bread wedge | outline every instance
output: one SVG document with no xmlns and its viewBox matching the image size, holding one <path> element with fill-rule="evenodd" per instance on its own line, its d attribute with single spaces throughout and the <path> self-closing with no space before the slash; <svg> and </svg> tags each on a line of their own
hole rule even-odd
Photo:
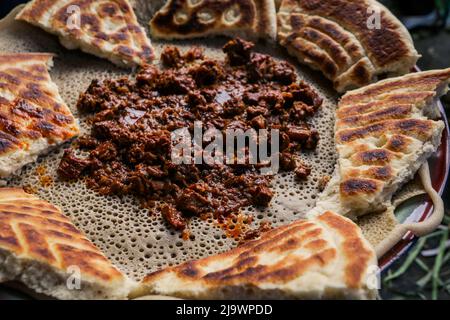
<svg viewBox="0 0 450 320">
<path fill-rule="evenodd" d="M 161 270 L 149 275 L 143 280 L 139 289 L 133 292 L 131 296 L 144 296 L 150 294 L 165 295 L 188 299 L 360 299 L 373 299 L 377 298 L 376 259 L 374 251 L 362 235 L 358 226 L 346 218 L 331 212 L 325 212 L 309 220 L 302 220 L 274 229 L 263 234 L 260 239 L 248 242 L 228 252 L 195 261 L 190 261 L 178 266 Z"/>
<path fill-rule="evenodd" d="M 23 166 L 36 160 L 38 156 L 46 153 L 53 148 L 71 139 L 79 133 L 78 123 L 61 97 L 56 84 L 52 82 L 48 70 L 52 65 L 53 55 L 42 53 L 0 53 L 0 179 L 4 179 L 19 171 Z"/>
<path fill-rule="evenodd" d="M 384 211 L 390 204 L 391 198 L 402 185 L 411 180 L 421 166 L 439 147 L 445 122 L 433 120 L 440 114 L 436 103 L 440 96 L 447 92 L 450 81 L 450 69 L 444 69 L 410 74 L 402 77 L 384 80 L 372 85 L 350 92 L 343 96 L 338 106 L 336 119 L 335 138 L 339 157 L 334 176 L 324 191 L 319 197 L 317 205 L 317 212 L 324 210 L 333 210 L 353 218 L 370 213 Z"/>
<path fill-rule="evenodd" d="M 415 48 L 411 37 L 407 30 L 401 23 L 390 11 L 375 0 L 330 0 L 326 1 L 312 0 L 283 0 L 278 15 L 278 40 L 281 45 L 285 46 L 290 54 L 298 58 L 300 62 L 320 71 L 333 82 L 335 89 L 340 92 L 361 87 L 376 81 L 381 78 L 403 75 L 410 72 L 420 57 Z"/>
<path fill-rule="evenodd" d="M 16 19 L 28 22 L 58 36 L 62 45 L 68 49 L 80 49 L 85 52 L 107 59 L 120 67 L 131 67 L 143 65 L 151 62 L 154 56 L 154 51 L 144 29 L 139 24 L 135 14 L 128 0 L 109 0 L 105 1 L 87 0 L 82 1 L 72 0 L 57 0 L 53 1 L 43 0 L 33 0 L 27 4 L 23 10 L 17 15 Z"/>
<path fill-rule="evenodd" d="M 85 237 L 83 233 L 76 228 L 69 219 L 64 216 L 59 208 L 19 189 L 1 188 L 0 193 L 0 282 L 13 281 L 21 282 L 31 289 L 41 294 L 60 299 L 125 299 L 133 287 L 133 283 L 105 257 L 101 251 Z"/>
</svg>

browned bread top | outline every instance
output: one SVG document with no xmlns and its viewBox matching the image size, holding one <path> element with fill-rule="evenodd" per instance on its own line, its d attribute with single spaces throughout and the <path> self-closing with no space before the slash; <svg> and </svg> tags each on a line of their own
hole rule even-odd
<svg viewBox="0 0 450 320">
<path fill-rule="evenodd" d="M 442 86 L 447 86 L 450 78 L 450 68 L 446 69 L 434 70 L 409 74 L 402 77 L 391 79 L 387 79 L 361 89 L 350 92 L 343 96 L 339 104 L 339 111 L 346 107 L 346 112 L 348 111 L 347 106 L 353 106 L 374 101 L 380 102 L 388 100 L 392 101 L 394 97 L 399 100 L 395 100 L 394 103 L 399 102 L 400 98 L 404 102 L 408 102 L 419 101 L 432 92 L 436 95 Z"/>
<path fill-rule="evenodd" d="M 375 0 L 332 0 L 328 1 L 310 0 L 283 0 L 278 15 L 278 41 L 302 62 L 323 72 L 326 77 L 332 80 L 337 91 L 342 92 L 372 83 L 382 76 L 395 76 L 408 73 L 415 64 L 419 56 L 414 47 L 411 37 L 406 29 L 401 23 L 391 12 Z M 373 17 L 379 14 L 379 25 L 375 24 Z"/>
<path fill-rule="evenodd" d="M 158 12 L 155 15 L 151 21 L 151 30 L 153 35 L 160 38 L 182 38 L 203 37 L 212 34 L 220 34 L 254 39 L 261 38 L 269 38 L 274 40 L 276 36 L 276 18 L 274 0 L 224 0 L 220 1 L 210 0 L 168 0 L 165 6 Z"/>
<path fill-rule="evenodd" d="M 62 273 L 66 272 L 69 267 L 74 266 L 78 267 L 84 280 L 105 283 L 113 283 L 124 279 L 123 274 L 115 267 L 109 261 L 98 248 L 89 241 L 82 232 L 77 229 L 68 218 L 61 213 L 60 209 L 51 204 L 25 192 L 20 189 L 1 188 L 0 193 L 0 250 L 7 251 L 20 259 L 33 260 L 49 266 Z"/>
<path fill-rule="evenodd" d="M 14 154 L 21 152 L 31 155 L 43 152 L 50 146 L 59 144 L 73 137 L 78 134 L 78 125 L 71 112 L 60 96 L 57 87 L 51 80 L 48 70 L 52 63 L 52 55 L 41 53 L 1 53 L 0 58 L 0 161 L 2 165 L 0 172 L 0 177 L 4 177 L 14 172 L 20 165 L 21 160 L 14 158 Z M 15 170 L 10 170 L 13 166 Z"/>
<path fill-rule="evenodd" d="M 411 39 L 405 28 L 386 8 L 382 7 L 380 18 L 380 28 L 368 28 L 368 22 L 373 12 L 368 9 L 372 8 L 375 9 L 380 8 L 380 4 L 376 1 L 372 0 L 329 0 L 325 1 L 319 0 L 284 0 L 280 12 L 291 10 L 294 12 L 299 11 L 309 15 L 324 17 L 335 22 L 356 36 L 365 49 L 372 62 L 378 67 L 382 67 L 392 63 L 396 63 L 406 56 L 417 55 L 412 43 Z"/>
<path fill-rule="evenodd" d="M 17 19 L 23 20 L 40 27 L 59 36 L 64 46 L 70 49 L 79 48 L 87 52 L 106 58 L 121 66 L 142 65 L 151 62 L 154 56 L 154 52 L 143 28 L 139 25 L 133 9 L 127 0 L 72 0 L 68 1 L 62 0 L 33 0 L 18 14 Z"/>
<path fill-rule="evenodd" d="M 439 115 L 435 101 L 447 91 L 450 80 L 450 69 L 409 74 L 401 77 L 384 80 L 360 89 L 349 92 L 343 96 L 338 106 L 336 117 L 336 144 L 339 155 L 338 163 L 339 189 L 342 211 L 350 212 L 354 215 L 362 215 L 377 210 L 383 210 L 393 194 L 400 186 L 413 176 L 422 163 L 436 150 L 441 141 L 441 134 L 444 128 L 444 122 L 431 120 Z"/>
<path fill-rule="evenodd" d="M 336 297 L 372 298 L 376 295 L 375 291 L 368 289 L 366 283 L 369 266 L 377 264 L 374 252 L 363 237 L 357 225 L 342 216 L 330 212 L 326 212 L 310 220 L 301 220 L 272 230 L 263 234 L 260 239 L 249 242 L 223 254 L 185 263 L 179 266 L 165 269 L 151 274 L 144 279 L 141 292 L 172 295 L 187 298 L 241 298 L 244 292 L 246 298 L 271 298 L 276 291 L 277 297 L 295 298 Z"/>
</svg>

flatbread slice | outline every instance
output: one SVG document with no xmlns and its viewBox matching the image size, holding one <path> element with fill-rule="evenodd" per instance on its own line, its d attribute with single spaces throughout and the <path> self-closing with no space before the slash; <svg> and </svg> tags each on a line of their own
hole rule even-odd
<svg viewBox="0 0 450 320">
<path fill-rule="evenodd" d="M 300 62 L 320 71 L 333 82 L 335 89 L 339 92 L 345 92 L 350 89 L 358 88 L 376 81 L 381 78 L 403 75 L 410 72 L 420 57 L 415 48 L 411 37 L 407 30 L 395 16 L 386 8 L 376 1 L 372 0 L 330 0 L 326 1 L 314 0 L 283 0 L 278 15 L 278 40 L 281 45 L 285 46 L 290 54 L 298 58 Z"/>
<path fill-rule="evenodd" d="M 25 165 L 35 161 L 39 155 L 46 153 L 52 148 L 74 137 L 79 133 L 78 124 L 71 112 L 59 94 L 57 86 L 53 83 L 47 69 L 52 66 L 52 55 L 41 53 L 0 53 L 0 179 L 8 177 L 18 171 Z"/>
<path fill-rule="evenodd" d="M 163 39 L 185 39 L 210 36 L 213 35 L 223 35 L 233 37 L 241 37 L 247 39 L 254 40 L 261 38 L 276 40 L 276 13 L 274 0 L 244 0 L 240 1 L 230 0 L 217 1 L 213 0 L 168 0 L 166 4 L 156 13 L 150 23 L 152 36 Z"/>
<path fill-rule="evenodd" d="M 356 299 L 373 299 L 377 297 L 376 282 L 376 273 L 377 260 L 374 252 L 356 224 L 340 215 L 330 212 L 326 212 L 310 220 L 302 220 L 274 229 L 263 234 L 260 239 L 249 242 L 225 253 L 161 270 L 145 277 L 140 288 L 131 296 L 142 296 L 150 294 L 159 294 L 190 299 L 339 299 L 343 298 Z"/>
<path fill-rule="evenodd" d="M 450 69 L 412 73 L 402 77 L 385 80 L 358 90 L 352 91 L 343 96 L 337 109 L 335 139 L 339 157 L 335 174 L 333 178 L 318 200 L 317 211 L 332 210 L 353 218 L 370 213 L 383 211 L 389 206 L 393 195 L 400 187 L 411 179 L 422 165 L 437 149 L 441 142 L 441 136 L 445 126 L 444 122 L 431 120 L 439 115 L 436 102 L 440 96 L 447 92 L 450 81 Z"/>
<path fill-rule="evenodd" d="M 18 281 L 39 293 L 60 299 L 125 299 L 134 284 L 115 267 L 110 262 L 97 247 L 90 242 L 61 212 L 59 208 L 19 189 L 1 188 L 0 193 L 0 282 L 11 281 Z"/>
<path fill-rule="evenodd" d="M 62 45 L 68 49 L 80 49 L 85 52 L 107 59 L 120 67 L 132 67 L 150 63 L 154 57 L 154 51 L 144 29 L 139 24 L 132 8 L 127 0 L 103 0 L 99 1 L 93 0 L 33 0 L 17 15 L 16 19 L 28 22 L 58 36 Z"/>
</svg>

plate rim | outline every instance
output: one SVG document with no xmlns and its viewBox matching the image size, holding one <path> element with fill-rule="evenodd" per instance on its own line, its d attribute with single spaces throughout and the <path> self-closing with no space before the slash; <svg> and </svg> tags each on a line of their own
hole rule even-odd
<svg viewBox="0 0 450 320">
<path fill-rule="evenodd" d="M 431 177 L 431 182 L 433 187 L 441 197 L 445 189 L 448 181 L 450 169 L 450 128 L 443 103 L 440 98 L 437 101 L 437 105 L 439 109 L 441 118 L 439 120 L 443 121 L 445 125 L 445 129 L 442 136 L 440 145 L 433 158 L 426 161 L 436 161 L 441 164 L 438 169 L 434 170 L 433 167 L 430 167 Z M 379 260 L 378 264 L 381 272 L 387 271 L 391 265 L 409 251 L 413 245 L 420 237 L 416 237 L 409 231 L 405 236 L 384 255 Z M 408 216 L 414 215 L 413 214 L 419 217 L 415 222 L 421 222 L 429 218 L 433 213 L 433 203 L 428 197 L 425 202 L 425 206 L 421 212 L 412 213 Z M 416 66 L 413 72 L 421 72 L 420 68 Z"/>
</svg>

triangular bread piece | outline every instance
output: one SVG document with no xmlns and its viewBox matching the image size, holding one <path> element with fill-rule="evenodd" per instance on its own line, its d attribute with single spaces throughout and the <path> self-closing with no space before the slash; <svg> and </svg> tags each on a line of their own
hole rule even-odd
<svg viewBox="0 0 450 320">
<path fill-rule="evenodd" d="M 260 38 L 276 40 L 276 13 L 274 0 L 244 0 L 240 1 L 190 0 L 168 0 L 166 4 L 158 11 L 150 22 L 151 32 L 154 37 L 165 39 L 185 39 L 210 36 L 213 35 L 223 35 L 233 37 L 239 37 L 252 40 Z"/>
<path fill-rule="evenodd" d="M 68 49 L 80 49 L 85 52 L 107 59 L 119 66 L 126 67 L 146 64 L 151 62 L 154 56 L 153 49 L 144 29 L 140 26 L 133 10 L 128 0 L 106 0 L 102 1 L 90 0 L 57 0 L 53 1 L 43 0 L 33 0 L 17 15 L 16 19 L 22 20 L 42 28 L 48 32 L 58 36 L 62 45 Z"/>
<path fill-rule="evenodd" d="M 125 299 L 134 283 L 114 267 L 111 263 L 96 246 L 91 243 L 61 212 L 59 208 L 19 189 L 2 188 L 0 192 L 0 282 L 11 281 L 19 281 L 36 292 L 60 299 Z"/>
<path fill-rule="evenodd" d="M 355 91 L 348 92 L 339 102 L 336 119 L 335 137 L 338 154 L 338 162 L 334 177 L 318 200 L 317 211 L 332 210 L 351 217 L 355 217 L 374 212 L 383 211 L 389 206 L 392 196 L 402 185 L 410 180 L 421 166 L 438 148 L 445 125 L 442 121 L 431 120 L 439 115 L 436 101 L 447 92 L 450 81 L 450 69 L 409 74 L 403 77 L 388 79 Z"/>
<path fill-rule="evenodd" d="M 325 76 L 332 81 L 336 90 L 342 92 L 364 86 L 387 76 L 399 76 L 410 72 L 420 57 L 415 49 L 411 36 L 399 20 L 386 8 L 376 1 L 372 0 L 330 0 L 326 1 L 314 0 L 283 0 L 278 15 L 278 42 L 287 48 L 288 52 L 299 59 L 299 61 L 315 69 L 322 71 Z"/>
<path fill-rule="evenodd" d="M 46 153 L 52 148 L 76 136 L 79 132 L 78 125 L 71 112 L 59 94 L 57 86 L 53 83 L 47 70 L 52 64 L 53 55 L 40 53 L 0 53 L 0 179 L 10 176 L 27 164 L 35 161 L 39 155 Z"/>
<path fill-rule="evenodd" d="M 251 241 L 225 253 L 161 270 L 149 275 L 143 280 L 139 289 L 130 296 L 144 296 L 150 294 L 159 294 L 191 299 L 340 299 L 344 298 L 355 299 L 373 299 L 377 297 L 376 283 L 376 271 L 377 261 L 374 251 L 363 236 L 359 227 L 350 220 L 332 212 L 326 212 L 309 220 L 301 220 L 266 232 L 257 240 Z"/>
</svg>

